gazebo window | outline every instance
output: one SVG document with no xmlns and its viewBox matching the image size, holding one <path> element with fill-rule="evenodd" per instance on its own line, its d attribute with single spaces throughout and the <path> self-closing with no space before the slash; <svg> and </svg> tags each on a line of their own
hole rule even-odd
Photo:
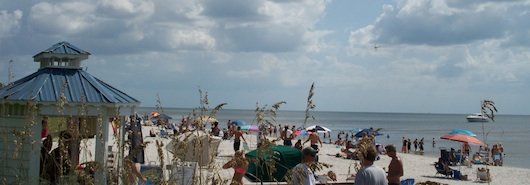
<svg viewBox="0 0 530 185">
<path fill-rule="evenodd" d="M 19 104 L 0 104 L 0 115 L 3 116 L 25 116 L 26 114 L 26 106 Z"/>
</svg>

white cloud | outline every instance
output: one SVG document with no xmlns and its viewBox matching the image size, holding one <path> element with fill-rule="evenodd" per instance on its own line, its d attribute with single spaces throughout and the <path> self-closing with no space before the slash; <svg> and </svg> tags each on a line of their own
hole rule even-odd
<svg viewBox="0 0 530 185">
<path fill-rule="evenodd" d="M 20 19 L 21 21 L 23 15 L 22 11 L 17 9 L 11 13 L 5 10 L 0 10 L 0 23 L 1 21 L 0 28 L 0 38 L 5 37 L 7 37 L 11 35 L 17 30 L 20 28 Z"/>
<path fill-rule="evenodd" d="M 211 50 L 215 48 L 215 39 L 210 36 L 206 31 L 196 30 L 174 30 L 168 33 L 170 34 L 169 39 L 170 39 L 169 43 L 172 48 L 184 49 L 189 48 L 193 49 L 194 48 L 198 48 L 204 50 Z"/>
<path fill-rule="evenodd" d="M 90 27 L 94 24 L 96 16 L 93 13 L 97 7 L 92 3 L 84 2 L 68 2 L 53 4 L 45 2 L 41 2 L 31 7 L 30 20 L 33 29 L 37 30 L 41 33 L 56 35 L 67 34 L 75 34 L 81 32 Z"/>
<path fill-rule="evenodd" d="M 512 24 L 511 20 L 521 7 L 529 7 L 522 1 L 519 3 L 494 3 L 468 4 L 457 6 L 445 1 L 435 0 L 419 1 L 407 0 L 402 2 L 397 6 L 389 5 L 385 5 L 383 9 L 384 11 L 374 23 L 358 30 L 352 31 L 350 40 L 355 41 L 364 40 L 369 37 L 372 43 L 387 44 L 428 45 L 436 46 L 445 45 L 463 44 L 478 41 L 503 38 L 508 34 L 509 35 L 512 29 L 521 25 Z"/>
</svg>

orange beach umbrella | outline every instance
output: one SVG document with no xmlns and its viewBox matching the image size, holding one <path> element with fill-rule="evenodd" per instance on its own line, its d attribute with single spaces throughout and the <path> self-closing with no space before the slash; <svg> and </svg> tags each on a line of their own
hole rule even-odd
<svg viewBox="0 0 530 185">
<path fill-rule="evenodd" d="M 480 145 L 484 145 L 484 143 L 478 139 L 474 137 L 468 135 L 460 134 L 446 134 L 439 137 L 442 139 L 450 140 L 454 141 L 463 142 L 465 143 L 466 142 L 470 144 Z"/>
</svg>

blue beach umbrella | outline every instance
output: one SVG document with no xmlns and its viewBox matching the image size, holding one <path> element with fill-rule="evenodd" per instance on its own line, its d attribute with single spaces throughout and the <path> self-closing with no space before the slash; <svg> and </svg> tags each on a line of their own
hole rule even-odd
<svg viewBox="0 0 530 185">
<path fill-rule="evenodd" d="M 449 134 L 461 134 L 470 136 L 474 137 L 478 136 L 476 134 L 468 130 L 462 129 L 455 129 L 448 133 Z"/>
<path fill-rule="evenodd" d="M 241 120 L 235 120 L 233 121 L 232 122 L 232 123 L 238 126 L 248 125 L 247 124 L 245 121 Z"/>
<path fill-rule="evenodd" d="M 379 136 L 384 134 L 378 132 L 378 130 L 374 130 L 373 128 L 366 128 L 368 129 L 363 129 L 360 131 L 356 133 L 355 132 L 355 136 L 359 138 L 364 136 L 365 135 L 370 135 Z"/>
<path fill-rule="evenodd" d="M 312 125 L 314 126 L 307 127 L 305 130 L 309 131 L 314 130 L 317 132 L 322 133 L 331 132 L 332 130 L 328 128 L 322 126 L 316 125 Z"/>
</svg>

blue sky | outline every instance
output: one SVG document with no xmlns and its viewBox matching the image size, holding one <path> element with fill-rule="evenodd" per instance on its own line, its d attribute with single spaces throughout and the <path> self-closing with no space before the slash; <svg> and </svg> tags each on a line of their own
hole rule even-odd
<svg viewBox="0 0 530 185">
<path fill-rule="evenodd" d="M 530 1 L 434 0 L 415 1 L 409 0 L 352 1 L 348 0 L 162 0 L 155 1 L 135 0 L 68 0 L 44 1 L 40 0 L 18 1 L 0 0 L 0 81 L 6 82 L 8 61 L 13 60 L 16 79 L 37 71 L 38 65 L 31 60 L 33 55 L 60 41 L 67 41 L 93 54 L 84 64 L 90 73 L 141 100 L 143 106 L 154 106 L 157 92 L 166 107 L 197 107 L 199 102 L 198 88 L 208 92 L 211 105 L 227 102 L 226 108 L 253 109 L 256 103 L 271 104 L 281 100 L 288 101 L 283 110 L 304 110 L 308 88 L 313 81 L 316 85 L 315 96 L 316 110 L 335 111 L 450 113 L 477 113 L 481 99 L 493 99 L 502 114 L 530 114 L 526 105 L 530 99 L 530 61 Z"/>
</svg>

